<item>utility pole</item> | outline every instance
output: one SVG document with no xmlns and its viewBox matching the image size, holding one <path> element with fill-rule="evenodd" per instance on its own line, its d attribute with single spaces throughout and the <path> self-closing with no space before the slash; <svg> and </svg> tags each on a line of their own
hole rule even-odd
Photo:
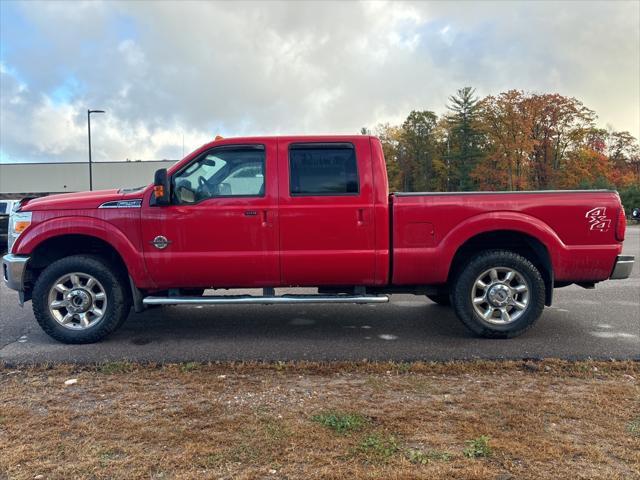
<svg viewBox="0 0 640 480">
<path fill-rule="evenodd" d="M 95 110 L 87 109 L 88 135 L 88 140 L 89 162 L 89 191 L 93 190 L 92 171 L 92 161 L 91 140 L 91 132 L 90 115 L 93 113 L 105 113 L 105 110 Z"/>
</svg>

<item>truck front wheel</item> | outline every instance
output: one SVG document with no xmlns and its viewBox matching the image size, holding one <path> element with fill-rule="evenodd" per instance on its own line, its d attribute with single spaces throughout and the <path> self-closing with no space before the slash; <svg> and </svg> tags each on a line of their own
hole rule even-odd
<svg viewBox="0 0 640 480">
<path fill-rule="evenodd" d="M 80 344 L 97 342 L 116 330 L 127 318 L 131 304 L 128 294 L 120 277 L 114 269 L 100 258 L 92 256 L 76 255 L 57 260 L 42 271 L 35 283 L 33 293 L 33 309 L 35 317 L 41 327 L 48 335 L 61 342 L 71 344 Z"/>
<path fill-rule="evenodd" d="M 540 316 L 544 308 L 545 292 L 545 284 L 539 271 L 528 259 L 511 251 L 499 250 L 490 250 L 482 253 L 469 262 L 459 273 L 453 282 L 452 299 L 454 311 L 467 328 L 477 335 L 489 338 L 510 338 L 520 335 L 533 325 Z"/>
</svg>

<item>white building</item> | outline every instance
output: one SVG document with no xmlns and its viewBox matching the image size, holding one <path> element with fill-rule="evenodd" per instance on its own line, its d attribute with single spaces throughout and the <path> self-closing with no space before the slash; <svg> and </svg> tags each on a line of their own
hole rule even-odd
<svg viewBox="0 0 640 480">
<path fill-rule="evenodd" d="M 89 163 L 50 163 L 22 164 L 0 164 L 0 198 L 19 198 L 27 194 L 44 195 L 44 194 L 72 192 L 89 190 Z M 96 190 L 147 185 L 153 182 L 154 173 L 157 169 L 169 167 L 174 164 L 175 160 L 162 160 L 158 161 L 92 162 L 93 189 Z"/>
</svg>

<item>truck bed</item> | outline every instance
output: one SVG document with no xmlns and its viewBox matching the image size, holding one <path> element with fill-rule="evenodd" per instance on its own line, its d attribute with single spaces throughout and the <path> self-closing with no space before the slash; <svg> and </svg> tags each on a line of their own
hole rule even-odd
<svg viewBox="0 0 640 480">
<path fill-rule="evenodd" d="M 609 190 L 580 190 L 573 191 L 472 192 L 466 193 L 395 193 L 390 196 L 392 208 L 392 282 L 398 285 L 421 284 L 444 284 L 447 280 L 450 266 L 456 253 L 467 241 L 482 241 L 499 244 L 500 239 L 518 235 L 539 242 L 549 255 L 556 282 L 594 282 L 607 279 L 611 273 L 616 257 L 621 251 L 621 242 L 615 237 L 621 209 L 617 192 Z"/>
</svg>

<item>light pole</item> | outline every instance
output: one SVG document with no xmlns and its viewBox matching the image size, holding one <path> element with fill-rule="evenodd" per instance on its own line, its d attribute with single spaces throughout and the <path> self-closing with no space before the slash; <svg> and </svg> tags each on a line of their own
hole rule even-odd
<svg viewBox="0 0 640 480">
<path fill-rule="evenodd" d="M 89 190 L 91 191 L 93 186 L 92 181 L 92 163 L 91 140 L 91 132 L 90 115 L 93 113 L 105 113 L 105 110 L 95 110 L 87 109 L 88 132 L 88 139 L 89 161 Z"/>
</svg>

